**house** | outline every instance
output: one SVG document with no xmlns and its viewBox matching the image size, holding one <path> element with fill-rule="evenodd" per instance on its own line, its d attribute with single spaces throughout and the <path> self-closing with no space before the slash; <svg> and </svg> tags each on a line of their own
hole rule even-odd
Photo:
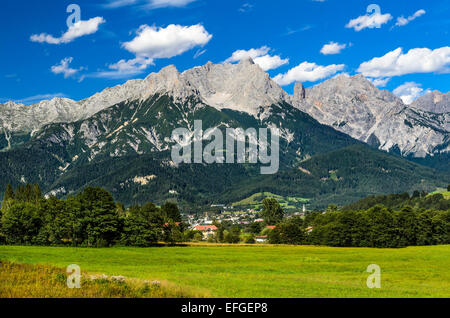
<svg viewBox="0 0 450 318">
<path fill-rule="evenodd" d="M 195 230 L 202 232 L 204 240 L 205 239 L 207 239 L 214 236 L 214 235 L 218 229 L 215 225 L 199 225 L 194 227 Z"/>
<path fill-rule="evenodd" d="M 257 236 L 255 237 L 255 241 L 258 243 L 266 243 L 268 241 L 268 237 L 267 235 L 265 236 Z"/>
</svg>

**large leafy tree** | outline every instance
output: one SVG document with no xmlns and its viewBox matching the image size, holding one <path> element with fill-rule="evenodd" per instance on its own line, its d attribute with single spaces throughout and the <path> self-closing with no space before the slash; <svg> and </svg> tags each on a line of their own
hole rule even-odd
<svg viewBox="0 0 450 318">
<path fill-rule="evenodd" d="M 161 206 L 161 210 L 167 222 L 181 222 L 181 215 L 178 206 L 174 203 L 170 202 L 166 202 Z"/>
<path fill-rule="evenodd" d="M 263 200 L 263 208 L 261 214 L 265 221 L 267 225 L 275 225 L 283 220 L 284 214 L 284 212 L 277 200 L 273 198 L 267 198 Z"/>
<path fill-rule="evenodd" d="M 41 218 L 39 217 L 38 208 L 33 204 L 25 202 L 15 202 L 2 214 L 2 232 L 8 244 L 35 244 L 42 222 Z"/>
<path fill-rule="evenodd" d="M 82 227 L 85 232 L 83 243 L 89 246 L 109 246 L 113 244 L 118 237 L 120 229 L 119 215 L 118 215 L 115 203 L 111 194 L 101 188 L 88 187 L 80 194 L 77 197 L 81 205 L 81 209 Z"/>
</svg>

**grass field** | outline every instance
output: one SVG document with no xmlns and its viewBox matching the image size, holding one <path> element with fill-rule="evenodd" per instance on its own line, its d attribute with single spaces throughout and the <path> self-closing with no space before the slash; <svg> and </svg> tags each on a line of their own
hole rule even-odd
<svg viewBox="0 0 450 318">
<path fill-rule="evenodd" d="M 445 199 L 449 200 L 450 198 L 450 191 L 446 191 L 448 190 L 444 188 L 437 188 L 435 192 L 430 193 L 429 196 L 437 194 L 441 194 L 443 195 Z"/>
<path fill-rule="evenodd" d="M 185 247 L 123 248 L 100 249 L 0 246 L 0 260 L 21 264 L 37 264 L 65 268 L 70 264 L 78 264 L 84 272 L 91 274 L 122 275 L 131 278 L 150 281 L 157 280 L 166 282 L 182 290 L 189 291 L 190 295 L 213 297 L 285 297 L 289 298 L 306 297 L 450 297 L 450 246 L 412 247 L 404 249 L 365 249 L 298 246 L 213 246 L 193 245 Z M 369 275 L 366 271 L 369 264 L 378 264 L 381 268 L 381 289 L 368 289 L 365 283 Z M 6 287 L 3 278 L 0 282 L 0 293 Z M 165 297 L 171 297 L 169 292 Z"/>
<path fill-rule="evenodd" d="M 301 208 L 304 203 L 308 203 L 309 199 L 302 198 L 298 197 L 285 197 L 268 192 L 263 192 L 265 193 L 259 192 L 261 193 L 256 193 L 247 198 L 244 199 L 238 202 L 232 203 L 233 207 L 243 207 L 248 208 L 259 209 L 262 207 L 262 203 L 265 198 L 273 198 L 277 200 L 281 206 L 285 209 L 292 209 Z"/>
</svg>

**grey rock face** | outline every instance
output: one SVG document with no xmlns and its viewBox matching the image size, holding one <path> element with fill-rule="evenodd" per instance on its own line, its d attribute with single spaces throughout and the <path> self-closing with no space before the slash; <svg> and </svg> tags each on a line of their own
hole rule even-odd
<svg viewBox="0 0 450 318">
<path fill-rule="evenodd" d="M 433 91 L 433 92 L 426 94 L 422 96 L 412 103 L 412 107 L 425 111 L 439 114 L 450 113 L 450 93 L 444 94 L 438 91 Z"/>
<path fill-rule="evenodd" d="M 450 151 L 448 147 L 437 150 L 450 137 L 449 120 L 449 113 L 435 114 L 425 110 L 417 108 L 417 105 L 407 106 L 397 97 L 388 91 L 376 88 L 371 82 L 361 75 L 350 77 L 346 75 L 340 75 L 314 87 L 306 92 L 306 97 L 302 98 L 296 91 L 290 102 L 296 107 L 309 114 L 321 123 L 332 126 L 336 129 L 364 142 L 375 145 L 384 150 L 399 149 L 403 156 L 412 155 L 416 157 L 422 157 L 439 152 L 446 152 Z M 440 95 L 433 100 L 445 103 L 444 98 Z M 442 108 L 447 107 L 437 103 Z M 431 107 L 421 107 L 430 109 Z"/>
</svg>

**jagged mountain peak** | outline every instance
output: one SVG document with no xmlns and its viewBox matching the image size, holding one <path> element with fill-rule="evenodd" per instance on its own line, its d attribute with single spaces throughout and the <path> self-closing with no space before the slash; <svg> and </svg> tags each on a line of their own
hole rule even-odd
<svg viewBox="0 0 450 318">
<path fill-rule="evenodd" d="M 182 78 L 190 85 L 196 89 L 205 103 L 218 109 L 230 109 L 245 112 L 254 115 L 258 113 L 260 107 L 268 106 L 282 101 L 286 99 L 288 95 L 282 88 L 271 79 L 269 75 L 250 59 L 235 64 L 216 64 L 208 63 L 205 65 L 188 70 L 182 73 Z"/>
</svg>

